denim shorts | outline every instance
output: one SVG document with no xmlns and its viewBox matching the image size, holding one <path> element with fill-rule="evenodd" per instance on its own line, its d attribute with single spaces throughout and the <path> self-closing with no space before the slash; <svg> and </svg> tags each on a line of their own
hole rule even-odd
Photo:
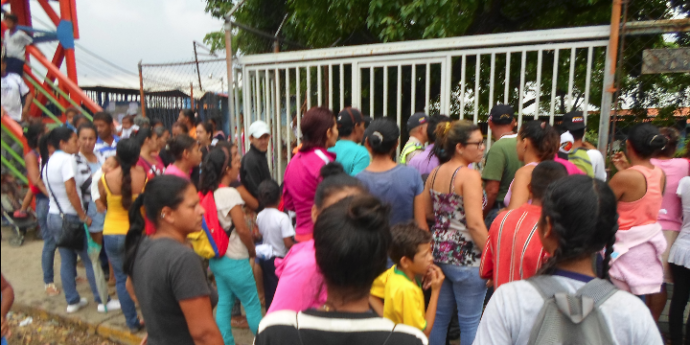
<svg viewBox="0 0 690 345">
<path fill-rule="evenodd" d="M 88 229 L 90 233 L 97 233 L 103 231 L 104 224 L 105 212 L 101 213 L 98 212 L 95 202 L 93 200 L 89 202 L 87 214 L 92 220 L 92 224 Z"/>
</svg>

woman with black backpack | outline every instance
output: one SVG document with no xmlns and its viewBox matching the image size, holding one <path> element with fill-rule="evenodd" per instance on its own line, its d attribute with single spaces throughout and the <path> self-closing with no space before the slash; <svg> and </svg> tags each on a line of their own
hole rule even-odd
<svg viewBox="0 0 690 345">
<path fill-rule="evenodd" d="M 484 313 L 474 344 L 543 344 L 545 334 L 550 339 L 548 343 L 651 344 L 663 344 L 659 331 L 648 309 L 641 299 L 627 292 L 616 289 L 608 280 L 608 271 L 618 228 L 617 203 L 615 196 L 606 183 L 586 176 L 576 175 L 560 179 L 549 186 L 543 201 L 542 217 L 538 225 L 539 235 L 544 248 L 552 256 L 540 270 L 540 274 L 528 280 L 518 281 L 502 285 L 493 295 Z M 603 249 L 605 254 L 599 274 L 595 272 L 596 258 Z"/>
</svg>

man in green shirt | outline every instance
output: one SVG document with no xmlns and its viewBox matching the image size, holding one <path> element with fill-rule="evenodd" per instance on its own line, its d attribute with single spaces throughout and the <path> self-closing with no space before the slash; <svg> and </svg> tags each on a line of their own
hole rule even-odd
<svg viewBox="0 0 690 345">
<path fill-rule="evenodd" d="M 517 142 L 517 135 L 514 131 L 515 123 L 515 113 L 512 107 L 508 105 L 499 104 L 491 109 L 488 122 L 495 142 L 491 147 L 486 156 L 485 163 L 482 174 L 482 178 L 485 184 L 485 189 L 487 197 L 487 205 L 484 211 L 485 221 L 488 229 L 498 213 L 498 211 L 506 206 L 503 202 L 513 180 L 516 172 L 522 165 L 517 156 L 516 148 Z"/>
<path fill-rule="evenodd" d="M 354 176 L 366 168 L 370 162 L 370 156 L 366 148 L 359 144 L 362 142 L 366 123 L 370 122 L 370 117 L 363 116 L 358 109 L 347 107 L 340 112 L 337 117 L 337 122 L 339 134 L 339 139 L 336 143 L 336 145 L 328 150 L 336 154 L 336 161 L 342 164 L 346 173 L 352 176 Z"/>
</svg>

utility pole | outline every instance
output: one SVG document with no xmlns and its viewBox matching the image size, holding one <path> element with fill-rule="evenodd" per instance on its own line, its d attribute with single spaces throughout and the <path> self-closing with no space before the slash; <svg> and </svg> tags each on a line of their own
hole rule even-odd
<svg viewBox="0 0 690 345">
<path fill-rule="evenodd" d="M 146 117 L 145 98 L 143 83 L 142 62 L 141 60 L 140 60 L 138 64 L 138 68 L 140 85 L 140 98 L 141 112 L 143 117 Z"/>
<path fill-rule="evenodd" d="M 229 118 L 227 122 L 229 126 L 228 133 L 229 137 L 234 139 L 235 122 L 234 99 L 234 75 L 232 59 L 233 59 L 232 54 L 232 16 L 246 0 L 241 0 L 226 14 L 224 27 L 225 33 L 226 65 L 227 70 L 228 92 L 228 110 Z M 238 140 L 241 140 L 240 131 L 238 127 Z"/>
<path fill-rule="evenodd" d="M 193 41 L 194 54 L 195 58 L 196 67 L 198 78 L 200 89 L 201 90 L 203 91 L 203 89 L 201 81 L 199 65 L 197 50 L 197 45 L 196 41 Z"/>
</svg>

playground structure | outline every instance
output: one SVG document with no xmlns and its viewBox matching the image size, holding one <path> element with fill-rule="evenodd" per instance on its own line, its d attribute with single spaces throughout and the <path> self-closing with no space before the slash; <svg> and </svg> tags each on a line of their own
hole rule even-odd
<svg viewBox="0 0 690 345">
<path fill-rule="evenodd" d="M 32 15 L 28 0 L 2 0 L 2 5 L 9 4 L 12 11 L 18 18 L 19 28 L 34 33 L 34 38 L 42 38 L 38 41 L 56 40 L 60 42 L 51 59 L 47 58 L 38 48 L 32 45 L 26 48 L 27 55 L 24 70 L 24 78 L 35 97 L 30 110 L 30 115 L 35 117 L 45 115 L 44 121 L 49 123 L 60 124 L 64 123 L 64 110 L 69 107 L 74 107 L 91 120 L 91 114 L 102 110 L 100 106 L 87 96 L 78 86 L 77 71 L 74 49 L 74 40 L 79 38 L 79 29 L 77 17 L 75 0 L 58 0 L 60 11 L 56 12 L 47 0 L 37 0 L 39 4 L 56 28 L 54 32 L 41 31 L 32 29 Z M 25 167 L 24 159 L 9 148 L 15 143 L 19 143 L 27 150 L 26 142 L 23 136 L 22 128 L 15 122 L 7 117 L 2 116 L 2 147 L 8 151 L 14 160 L 12 162 L 2 156 L 2 164 L 18 178 L 26 183 L 26 178 L 21 172 L 21 168 Z M 64 64 L 68 74 L 61 73 L 60 68 Z M 3 34 L 6 29 L 3 22 Z M 46 70 L 43 76 L 41 70 Z"/>
</svg>

